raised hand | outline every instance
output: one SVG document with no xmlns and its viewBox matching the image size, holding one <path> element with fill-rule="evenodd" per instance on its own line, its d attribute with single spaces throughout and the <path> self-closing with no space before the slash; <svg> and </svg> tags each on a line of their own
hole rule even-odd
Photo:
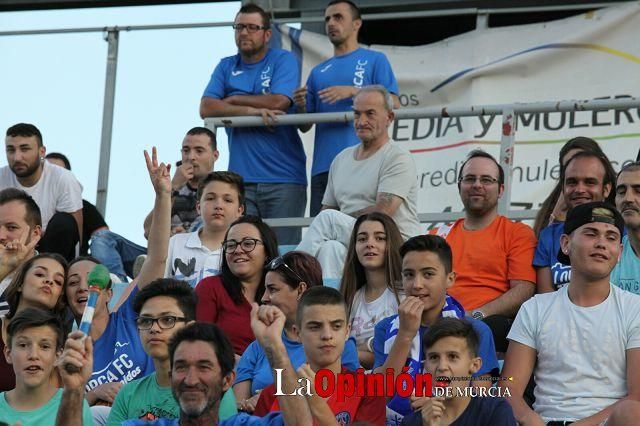
<svg viewBox="0 0 640 426">
<path fill-rule="evenodd" d="M 28 238 L 31 234 L 31 228 L 27 228 L 23 233 L 20 238 L 0 245 L 0 269 L 4 269 L 9 273 L 18 267 L 35 248 L 40 239 L 39 235 L 35 236 L 27 243 Z"/>
<path fill-rule="evenodd" d="M 156 194 L 165 193 L 171 194 L 170 164 L 160 163 L 159 165 L 157 158 L 157 148 L 153 146 L 151 158 L 145 149 L 144 154 L 146 163 L 150 179 L 156 193 Z"/>
<path fill-rule="evenodd" d="M 194 177 L 194 169 L 192 164 L 188 162 L 184 162 L 176 168 L 172 182 L 172 187 L 174 190 L 178 190 Z"/>
<path fill-rule="evenodd" d="M 284 328 L 286 318 L 283 312 L 278 308 L 274 306 L 269 306 L 265 305 L 259 306 L 255 303 L 252 303 L 251 320 L 251 327 L 260 345 L 266 350 L 282 343 L 282 332 Z"/>
<path fill-rule="evenodd" d="M 76 331 L 71 333 L 66 341 L 63 352 L 56 364 L 62 380 L 64 388 L 68 390 L 83 390 L 93 371 L 93 346 L 91 337 L 85 335 L 80 331 Z"/>
<path fill-rule="evenodd" d="M 417 397 L 415 394 L 415 389 L 414 391 L 410 397 L 410 405 L 413 412 L 418 411 L 422 409 L 428 398 L 429 397 Z"/>
<path fill-rule="evenodd" d="M 419 329 L 424 308 L 424 303 L 419 298 L 412 296 L 407 296 L 400 304 L 398 309 L 399 317 L 399 332 L 404 332 L 412 338 L 415 336 Z"/>
<path fill-rule="evenodd" d="M 339 101 L 345 99 L 349 99 L 353 97 L 357 93 L 357 89 L 352 86 L 332 86 L 318 91 L 318 94 L 323 103 L 334 104 Z"/>
<path fill-rule="evenodd" d="M 298 368 L 297 372 L 299 377 L 304 378 L 306 378 L 312 384 L 312 388 L 314 387 L 313 385 L 315 382 L 315 372 L 313 371 L 308 363 L 304 363 Z"/>
<path fill-rule="evenodd" d="M 440 425 L 445 409 L 443 397 L 424 397 L 423 399 L 424 401 L 422 405 L 421 411 L 422 417 L 422 422 L 423 426 L 436 426 Z"/>
</svg>

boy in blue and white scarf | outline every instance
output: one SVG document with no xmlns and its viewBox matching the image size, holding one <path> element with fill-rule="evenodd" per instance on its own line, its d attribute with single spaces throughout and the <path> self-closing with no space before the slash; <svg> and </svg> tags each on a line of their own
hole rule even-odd
<svg viewBox="0 0 640 426">
<path fill-rule="evenodd" d="M 443 238 L 435 235 L 424 235 L 411 238 L 404 243 L 400 250 L 402 258 L 402 280 L 406 298 L 399 306 L 399 314 L 384 319 L 376 325 L 373 344 L 374 354 L 374 372 L 383 373 L 392 367 L 396 376 L 402 372 L 403 367 L 408 367 L 407 373 L 413 377 L 423 371 L 424 356 L 422 340 L 422 336 L 431 324 L 441 317 L 453 317 L 462 318 L 466 315 L 461 304 L 446 294 L 447 289 L 454 284 L 456 275 L 452 270 L 452 257 L 451 248 Z M 497 376 L 498 366 L 493 339 L 490 329 L 483 322 L 467 318 L 479 336 L 479 355 L 482 359 L 482 367 L 473 377 Z M 395 426 L 400 424 L 404 416 L 413 412 L 409 399 L 396 396 L 387 402 L 387 426 Z M 491 386 L 491 381 L 475 381 L 473 385 L 484 386 Z"/>
</svg>

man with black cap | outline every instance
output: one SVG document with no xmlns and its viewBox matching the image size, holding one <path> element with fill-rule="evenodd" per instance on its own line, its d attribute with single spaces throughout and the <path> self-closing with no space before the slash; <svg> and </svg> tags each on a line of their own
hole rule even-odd
<svg viewBox="0 0 640 426">
<path fill-rule="evenodd" d="M 500 384 L 509 388 L 511 396 L 509 400 L 519 423 L 525 425 L 562 425 L 580 421 L 574 424 L 610 425 L 621 424 L 619 414 L 640 413 L 640 375 L 636 373 L 640 370 L 640 297 L 620 289 L 609 282 L 611 272 L 619 256 L 624 225 L 623 218 L 613 206 L 605 202 L 591 202 L 574 207 L 567 215 L 558 255 L 559 261 L 572 266 L 572 274 L 569 284 L 555 292 L 537 295 L 522 305 L 508 336 L 510 343 L 501 375 L 510 379 Z M 536 380 L 535 399 L 532 411 L 523 399 L 523 392 L 533 372 Z"/>
</svg>

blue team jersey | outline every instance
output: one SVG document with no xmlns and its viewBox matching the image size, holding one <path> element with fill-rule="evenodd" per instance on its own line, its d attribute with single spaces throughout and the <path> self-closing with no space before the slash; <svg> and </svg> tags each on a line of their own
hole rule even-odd
<svg viewBox="0 0 640 426">
<path fill-rule="evenodd" d="M 253 394 L 273 383 L 273 372 L 268 361 L 264 350 L 256 340 L 247 347 L 236 367 L 236 383 L 252 379 L 251 392 Z M 303 349 L 302 343 L 288 339 L 283 331 L 283 342 L 293 367 L 296 370 L 307 360 Z M 360 367 L 358 357 L 355 339 L 349 338 L 346 342 L 342 356 L 342 365 L 353 372 Z"/>
<path fill-rule="evenodd" d="M 549 225 L 541 230 L 535 252 L 533 262 L 533 266 L 537 268 L 544 267 L 549 267 L 552 275 L 552 284 L 555 291 L 569 283 L 571 275 L 571 266 L 562 264 L 557 258 L 558 251 L 560 250 L 560 237 L 564 232 L 564 222 L 557 222 Z"/>
<path fill-rule="evenodd" d="M 358 49 L 345 55 L 332 57 L 313 68 L 307 80 L 307 112 L 313 113 L 351 111 L 353 103 L 352 99 L 344 99 L 333 104 L 324 103 L 319 97 L 317 92 L 331 86 L 353 86 L 359 88 L 369 85 L 378 84 L 383 86 L 390 92 L 397 95 L 399 91 L 396 79 L 386 56 L 382 53 L 362 48 Z M 316 123 L 314 154 L 311 176 L 328 171 L 335 156 L 344 149 L 359 144 L 352 122 L 346 123 Z"/>
<path fill-rule="evenodd" d="M 127 383 L 137 378 L 141 378 L 153 373 L 155 369 L 152 360 L 146 353 L 140 340 L 135 321 L 136 315 L 132 307 L 133 300 L 138 291 L 137 286 L 118 310 L 110 314 L 108 325 L 101 337 L 93 343 L 93 373 L 87 383 L 86 389 L 88 391 L 102 384 L 112 382 L 120 382 Z"/>
<path fill-rule="evenodd" d="M 295 127 L 291 126 L 276 126 L 272 131 L 263 127 L 227 128 L 230 155 L 228 169 L 242 175 L 246 183 L 293 183 L 306 185 L 306 158 L 301 140 Z M 300 83 L 299 65 L 292 53 L 279 49 L 269 49 L 261 61 L 251 64 L 244 63 L 239 54 L 222 59 L 215 69 L 205 90 L 203 96 L 221 100 L 233 95 L 281 94 L 292 100 L 294 91 Z M 293 112 L 293 105 L 288 111 Z"/>
</svg>

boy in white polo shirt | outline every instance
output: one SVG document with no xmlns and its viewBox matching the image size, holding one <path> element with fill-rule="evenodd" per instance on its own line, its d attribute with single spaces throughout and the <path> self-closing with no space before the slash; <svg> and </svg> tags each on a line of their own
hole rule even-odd
<svg viewBox="0 0 640 426">
<path fill-rule="evenodd" d="M 221 262 L 221 244 L 229 225 L 244 213 L 244 203 L 245 195 L 243 177 L 233 172 L 210 172 L 199 185 L 197 193 L 198 202 L 196 206 L 203 223 L 202 228 L 195 232 L 175 234 L 170 240 L 165 274 L 165 278 L 173 278 L 186 281 L 194 288 L 204 277 L 218 275 Z"/>
</svg>

